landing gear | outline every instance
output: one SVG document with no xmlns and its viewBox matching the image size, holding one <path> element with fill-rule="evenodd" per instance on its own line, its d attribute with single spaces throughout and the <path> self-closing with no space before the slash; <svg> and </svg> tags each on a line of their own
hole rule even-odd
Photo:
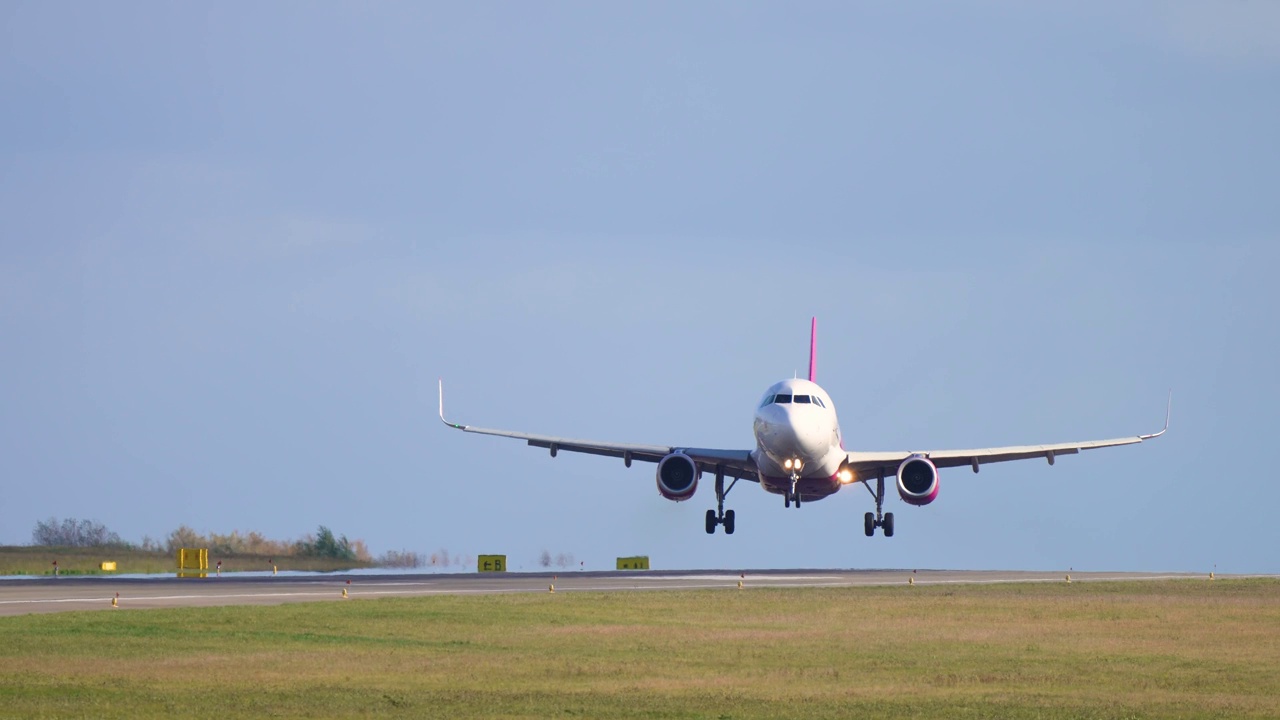
<svg viewBox="0 0 1280 720">
<path fill-rule="evenodd" d="M 717 510 L 707 510 L 705 518 L 705 527 L 707 534 L 714 534 L 717 525 L 723 525 L 725 534 L 730 535 L 734 533 L 735 527 L 735 514 L 733 510 L 724 511 L 724 499 L 737 481 L 736 477 L 726 490 L 724 483 L 723 468 L 717 467 L 715 483 L 715 490 L 717 501 Z"/>
<path fill-rule="evenodd" d="M 793 471 L 790 477 L 791 485 L 789 493 L 784 495 L 784 507 L 791 507 L 792 503 L 798 509 L 801 505 L 801 499 L 797 489 L 797 485 L 800 478 L 799 474 Z"/>
<path fill-rule="evenodd" d="M 885 537 L 892 537 L 894 533 L 894 513 L 883 513 L 883 505 L 885 492 L 883 471 L 877 481 L 876 490 L 871 491 L 870 486 L 865 483 L 875 500 L 876 510 L 874 514 L 869 512 L 864 515 L 864 534 L 869 537 L 873 536 L 877 527 L 882 528 Z"/>
</svg>

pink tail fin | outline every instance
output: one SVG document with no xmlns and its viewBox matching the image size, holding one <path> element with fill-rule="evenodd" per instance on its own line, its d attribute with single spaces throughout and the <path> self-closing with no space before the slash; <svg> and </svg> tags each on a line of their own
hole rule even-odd
<svg viewBox="0 0 1280 720">
<path fill-rule="evenodd" d="M 816 316 L 811 319 L 811 331 L 810 354 L 808 378 L 810 382 L 816 382 Z"/>
</svg>

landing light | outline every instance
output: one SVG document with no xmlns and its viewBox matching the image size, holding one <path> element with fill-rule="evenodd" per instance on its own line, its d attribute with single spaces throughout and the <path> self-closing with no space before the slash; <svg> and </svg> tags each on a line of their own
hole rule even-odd
<svg viewBox="0 0 1280 720">
<path fill-rule="evenodd" d="M 786 459 L 784 462 L 784 469 L 790 470 L 792 467 L 793 461 L 790 459 Z"/>
<path fill-rule="evenodd" d="M 847 485 L 853 482 L 853 473 L 849 469 L 845 468 L 840 470 L 837 475 L 840 483 Z"/>
</svg>

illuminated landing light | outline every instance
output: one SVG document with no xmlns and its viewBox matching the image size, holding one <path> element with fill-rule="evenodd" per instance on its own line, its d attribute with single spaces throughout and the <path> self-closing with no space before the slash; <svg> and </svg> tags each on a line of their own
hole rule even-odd
<svg viewBox="0 0 1280 720">
<path fill-rule="evenodd" d="M 792 468 L 793 462 L 791 459 L 786 459 L 784 462 L 784 469 L 790 470 Z"/>
<path fill-rule="evenodd" d="M 846 468 L 840 470 L 837 474 L 838 479 L 840 483 L 846 485 L 850 484 L 854 481 L 854 477 L 852 471 Z"/>
</svg>

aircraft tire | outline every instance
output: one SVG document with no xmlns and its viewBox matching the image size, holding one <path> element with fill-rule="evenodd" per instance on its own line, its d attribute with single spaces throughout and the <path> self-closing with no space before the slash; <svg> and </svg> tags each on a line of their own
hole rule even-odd
<svg viewBox="0 0 1280 720">
<path fill-rule="evenodd" d="M 873 513 L 867 512 L 864 517 L 864 532 L 867 537 L 873 537 L 875 530 L 875 519 Z"/>
<path fill-rule="evenodd" d="M 734 534 L 735 524 L 735 514 L 734 510 L 727 510 L 725 513 L 723 522 L 725 534 L 730 535 Z"/>
<path fill-rule="evenodd" d="M 716 514 L 714 510 L 707 510 L 706 513 L 705 525 L 707 534 L 714 534 L 717 523 Z"/>
<path fill-rule="evenodd" d="M 884 537 L 893 537 L 894 533 L 894 516 L 892 512 L 884 514 L 883 527 Z"/>
</svg>

